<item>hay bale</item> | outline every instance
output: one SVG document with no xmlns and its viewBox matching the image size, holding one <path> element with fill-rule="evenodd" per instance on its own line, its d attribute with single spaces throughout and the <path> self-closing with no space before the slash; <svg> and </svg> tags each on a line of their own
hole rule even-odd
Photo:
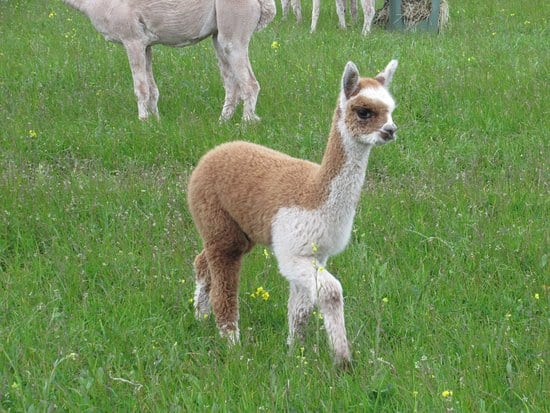
<svg viewBox="0 0 550 413">
<path fill-rule="evenodd" d="M 407 28 L 410 28 L 429 17 L 431 13 L 431 0 L 403 0 L 402 3 L 401 10 L 404 23 Z M 385 26 L 388 24 L 389 16 L 389 0 L 385 0 L 382 8 L 377 11 L 374 20 L 374 24 Z M 446 0 L 441 0 L 438 26 L 440 32 L 448 23 L 449 13 L 448 4 Z"/>
</svg>

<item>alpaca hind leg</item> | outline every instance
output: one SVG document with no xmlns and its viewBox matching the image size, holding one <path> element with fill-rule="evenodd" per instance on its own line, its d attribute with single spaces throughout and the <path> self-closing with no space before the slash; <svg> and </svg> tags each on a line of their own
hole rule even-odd
<svg viewBox="0 0 550 413">
<path fill-rule="evenodd" d="M 254 75 L 248 56 L 248 44 L 244 45 L 235 45 L 227 55 L 228 60 L 234 80 L 240 93 L 240 97 L 243 101 L 243 120 L 247 122 L 256 121 L 260 119 L 255 113 L 255 109 L 260 87 Z"/>
<path fill-rule="evenodd" d="M 290 7 L 290 0 L 281 0 L 282 16 L 283 20 L 287 18 Z"/>
<path fill-rule="evenodd" d="M 158 104 L 159 93 L 158 88 L 153 75 L 152 64 L 152 46 L 146 46 L 146 70 L 149 87 L 149 96 L 147 104 L 148 109 L 150 113 L 154 115 L 157 120 L 159 119 Z"/>
<path fill-rule="evenodd" d="M 357 0 L 350 0 L 350 14 L 352 19 L 354 23 L 356 23 L 358 18 L 358 7 Z"/>
<path fill-rule="evenodd" d="M 210 272 L 209 274 L 208 264 L 205 251 L 204 250 L 195 258 L 194 265 L 196 286 L 194 296 L 194 300 L 195 316 L 198 320 L 202 320 L 210 314 L 211 308 L 209 296 L 211 285 Z"/>
<path fill-rule="evenodd" d="M 215 215 L 211 215 L 211 221 L 209 230 L 205 239 L 205 248 L 210 276 L 210 292 L 209 297 L 219 330 L 222 337 L 227 337 L 230 343 L 233 344 L 239 341 L 239 334 L 238 321 L 239 317 L 238 300 L 239 275 L 241 264 L 242 256 L 252 248 L 252 243 L 228 214 L 223 211 L 218 211 Z"/>
<path fill-rule="evenodd" d="M 364 16 L 364 20 L 362 32 L 362 35 L 366 35 L 370 32 L 373 19 L 374 19 L 375 13 L 374 0 L 361 0 L 362 7 Z"/>
<path fill-rule="evenodd" d="M 295 16 L 297 22 L 300 23 L 302 19 L 302 13 L 301 4 L 301 0 L 291 0 L 292 9 Z"/>
<path fill-rule="evenodd" d="M 132 73 L 134 88 L 134 92 L 137 99 L 138 109 L 138 113 L 140 120 L 144 120 L 148 118 L 148 105 L 150 89 L 147 73 L 146 53 L 145 46 L 139 42 L 131 42 L 123 44 L 127 52 L 129 62 Z"/>
<path fill-rule="evenodd" d="M 224 105 L 219 119 L 223 121 L 230 119 L 233 115 L 239 102 L 239 96 L 240 94 L 237 82 L 233 74 L 223 47 L 220 44 L 216 34 L 213 37 L 213 42 L 217 57 L 224 85 L 225 95 Z"/>
<path fill-rule="evenodd" d="M 255 121 L 259 119 L 255 112 L 257 98 L 260 88 L 251 67 L 248 55 L 248 46 L 251 38 L 256 29 L 261 13 L 259 3 L 255 0 L 242 1 L 240 8 L 236 9 L 231 2 L 216 1 L 218 16 L 225 16 L 217 18 L 218 30 L 217 40 L 219 47 L 228 63 L 231 75 L 228 79 L 232 82 L 236 82 L 239 93 L 239 97 L 244 102 L 243 115 L 243 121 Z"/>
</svg>

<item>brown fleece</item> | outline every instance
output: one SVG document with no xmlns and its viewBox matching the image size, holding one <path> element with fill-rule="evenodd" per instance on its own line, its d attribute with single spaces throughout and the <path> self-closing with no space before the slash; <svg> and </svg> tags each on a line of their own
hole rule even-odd
<svg viewBox="0 0 550 413">
<path fill-rule="evenodd" d="M 358 117 L 356 111 L 361 105 L 372 111 L 382 112 L 382 107 L 360 96 L 351 100 L 354 106 L 348 104 L 344 116 L 338 106 L 334 113 L 332 126 L 323 160 L 320 165 L 305 160 L 297 159 L 265 147 L 241 141 L 225 143 L 208 152 L 200 161 L 190 177 L 188 188 L 188 200 L 190 211 L 204 244 L 204 249 L 196 259 L 195 264 L 198 280 L 210 277 L 210 299 L 218 326 L 222 332 L 236 329 L 238 314 L 237 298 L 241 257 L 257 243 L 267 245 L 271 244 L 271 227 L 273 218 L 280 208 L 297 206 L 311 210 L 319 208 L 329 195 L 330 184 L 343 167 L 346 156 L 337 123 L 343 115 L 350 133 L 369 133 L 380 127 L 378 117 L 365 121 Z M 359 82 L 360 87 L 381 87 L 377 80 L 361 78 Z M 204 268 L 206 258 L 208 271 Z"/>
</svg>

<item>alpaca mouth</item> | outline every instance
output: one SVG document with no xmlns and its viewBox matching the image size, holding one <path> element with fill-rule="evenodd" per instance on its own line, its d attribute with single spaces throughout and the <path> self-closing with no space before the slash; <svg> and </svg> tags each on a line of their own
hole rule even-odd
<svg viewBox="0 0 550 413">
<path fill-rule="evenodd" d="M 386 142 L 388 142 L 393 140 L 397 137 L 396 136 L 395 134 L 391 134 L 385 131 L 381 130 L 380 133 L 381 138 Z"/>
</svg>

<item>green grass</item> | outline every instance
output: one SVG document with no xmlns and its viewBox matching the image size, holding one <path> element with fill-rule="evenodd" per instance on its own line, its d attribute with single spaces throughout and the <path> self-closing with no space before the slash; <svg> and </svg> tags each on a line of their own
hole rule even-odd
<svg viewBox="0 0 550 413">
<path fill-rule="evenodd" d="M 546 1 L 450 1 L 451 24 L 442 35 L 388 32 L 377 27 L 369 37 L 361 38 L 359 25 L 340 32 L 333 4 L 324 3 L 317 33 L 310 35 L 308 2 L 303 25 L 277 19 L 253 38 L 249 54 L 262 87 L 257 109 L 263 122 L 245 127 L 237 117 L 224 125 L 217 122 L 224 94 L 213 49 L 208 40 L 186 49 L 155 48 L 155 71 L 159 86 L 161 122 L 139 123 L 127 60 L 122 47 L 105 42 L 85 17 L 57 1 L 0 1 L 0 411 L 395 411 L 550 412 L 549 353 L 549 129 L 550 7 Z M 345 62 L 353 59 L 363 75 L 374 75 L 393 57 L 401 61 L 391 88 L 399 105 L 393 115 L 400 131 L 397 142 L 373 152 L 350 246 L 327 265 L 344 285 L 348 334 L 353 346 L 354 368 L 348 372 L 337 372 L 332 366 L 320 320 L 313 318 L 304 350 L 285 347 L 287 286 L 273 258 L 257 248 L 245 259 L 240 293 L 242 345 L 231 349 L 220 339 L 212 320 L 195 322 L 190 301 L 193 293 L 192 261 L 201 246 L 186 206 L 186 179 L 203 152 L 222 142 L 244 138 L 315 162 L 321 159 Z M 271 294 L 267 301 L 249 296 L 261 285 Z"/>
</svg>

